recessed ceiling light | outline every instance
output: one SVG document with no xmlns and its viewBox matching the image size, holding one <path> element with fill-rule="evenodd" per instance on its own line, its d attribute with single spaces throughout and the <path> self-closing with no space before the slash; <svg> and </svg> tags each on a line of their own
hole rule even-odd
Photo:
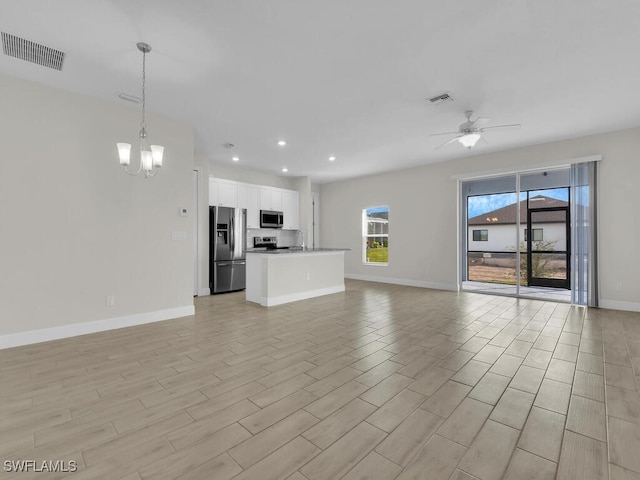
<svg viewBox="0 0 640 480">
<path fill-rule="evenodd" d="M 330 159 L 328 160 L 332 162 L 336 160 L 336 157 L 332 155 L 331 157 L 330 155 L 328 159 Z"/>
<path fill-rule="evenodd" d="M 288 168 L 284 167 L 282 168 L 282 172 L 286 173 L 287 171 L 288 173 Z"/>
<path fill-rule="evenodd" d="M 235 162 L 238 162 L 240 160 L 238 156 L 234 156 L 233 158 L 232 156 L 232 160 Z"/>
<path fill-rule="evenodd" d="M 277 143 L 278 145 L 282 147 L 287 145 L 286 141 L 282 140 L 279 140 Z"/>
</svg>

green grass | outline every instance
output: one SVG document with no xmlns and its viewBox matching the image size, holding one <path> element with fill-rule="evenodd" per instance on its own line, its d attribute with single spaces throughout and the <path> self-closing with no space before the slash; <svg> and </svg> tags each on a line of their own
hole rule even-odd
<svg viewBox="0 0 640 480">
<path fill-rule="evenodd" d="M 373 248 L 367 249 L 367 261 L 373 263 L 388 263 L 388 247 L 382 247 L 380 248 Z"/>
</svg>

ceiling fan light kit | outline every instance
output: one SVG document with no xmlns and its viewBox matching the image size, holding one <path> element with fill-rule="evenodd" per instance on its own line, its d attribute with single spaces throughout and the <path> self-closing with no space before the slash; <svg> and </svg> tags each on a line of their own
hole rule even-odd
<svg viewBox="0 0 640 480">
<path fill-rule="evenodd" d="M 457 132 L 447 132 L 432 134 L 428 136 L 451 135 L 456 135 L 446 142 L 435 147 L 436 150 L 451 143 L 458 141 L 461 145 L 469 150 L 475 146 L 482 137 L 484 130 L 509 127 L 520 127 L 520 124 L 508 124 L 485 127 L 481 126 L 489 122 L 491 118 L 479 117 L 474 120 L 471 120 L 471 116 L 473 115 L 473 111 L 469 110 L 465 112 L 466 119 L 468 120 L 460 125 Z"/>
<path fill-rule="evenodd" d="M 475 146 L 481 137 L 482 136 L 478 133 L 470 133 L 462 136 L 457 139 L 459 143 L 460 143 L 466 148 L 470 149 Z"/>
</svg>

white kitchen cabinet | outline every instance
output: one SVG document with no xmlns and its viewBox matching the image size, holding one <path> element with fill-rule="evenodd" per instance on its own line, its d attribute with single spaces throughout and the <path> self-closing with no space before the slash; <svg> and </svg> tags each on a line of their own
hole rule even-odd
<svg viewBox="0 0 640 480">
<path fill-rule="evenodd" d="M 269 187 L 260 187 L 260 209 L 265 210 L 282 211 L 282 190 L 277 188 Z"/>
<path fill-rule="evenodd" d="M 224 181 L 221 179 L 219 189 L 219 206 L 233 207 L 234 208 L 238 207 L 238 184 L 235 182 Z"/>
<path fill-rule="evenodd" d="M 283 229 L 299 230 L 300 221 L 299 192 L 272 187 L 241 183 L 229 180 L 209 178 L 209 206 L 222 206 L 243 208 L 247 210 L 247 228 L 260 228 L 260 210 L 282 211 L 284 218 Z"/>
<path fill-rule="evenodd" d="M 234 208 L 238 206 L 238 186 L 236 182 L 222 180 L 214 178 L 209 178 L 209 206 L 221 206 L 232 207 Z"/>
<path fill-rule="evenodd" d="M 246 184 L 238 183 L 237 186 L 237 199 L 238 207 L 242 209 L 243 208 L 247 209 L 248 197 L 248 193 L 247 186 Z"/>
<path fill-rule="evenodd" d="M 290 190 L 282 190 L 282 209 L 284 220 L 283 229 L 299 230 L 299 192 Z"/>
<path fill-rule="evenodd" d="M 209 178 L 209 206 L 218 206 L 219 202 L 219 180 L 213 178 Z"/>
<path fill-rule="evenodd" d="M 259 187 L 254 185 L 244 184 L 238 184 L 238 207 L 243 208 L 247 210 L 247 228 L 260 228 L 259 215 Z"/>
</svg>

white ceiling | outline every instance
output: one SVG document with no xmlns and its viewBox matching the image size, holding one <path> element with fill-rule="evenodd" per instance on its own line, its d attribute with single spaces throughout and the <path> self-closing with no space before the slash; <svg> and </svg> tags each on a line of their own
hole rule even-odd
<svg viewBox="0 0 640 480">
<path fill-rule="evenodd" d="M 118 91 L 140 96 L 141 56 L 135 44 L 143 40 L 154 48 L 147 58 L 147 110 L 191 123 L 196 131 L 196 151 L 213 161 L 231 164 L 232 155 L 240 156 L 239 166 L 280 174 L 283 166 L 289 167 L 289 176 L 309 176 L 318 183 L 583 135 L 640 126 L 640 2 L 636 0 L 448 0 L 17 0 L 0 1 L 0 30 L 67 52 L 61 73 L 0 54 L 0 72 L 139 108 L 116 97 Z M 427 138 L 430 133 L 457 130 L 467 108 L 493 120 L 489 125 L 520 122 L 521 128 L 486 132 L 486 140 L 468 154 L 458 142 L 434 151 L 447 137 Z M 456 101 L 434 106 L 425 99 L 448 90 Z M 289 143 L 284 149 L 275 144 L 281 137 Z M 338 157 L 333 164 L 327 160 L 332 153 Z M 229 150 L 222 146 L 229 142 L 236 146 Z M 148 129 L 153 140 L 153 124 Z"/>
</svg>

